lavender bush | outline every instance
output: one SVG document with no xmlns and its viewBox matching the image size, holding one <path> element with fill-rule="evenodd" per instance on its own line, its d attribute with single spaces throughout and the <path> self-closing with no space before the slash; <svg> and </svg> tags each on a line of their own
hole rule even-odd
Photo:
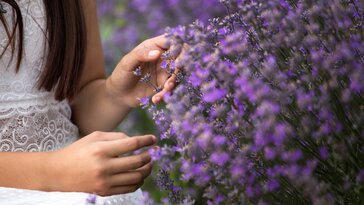
<svg viewBox="0 0 364 205">
<path fill-rule="evenodd" d="M 197 18 L 206 23 L 209 18 L 216 16 L 221 16 L 226 13 L 226 8 L 217 0 L 134 0 L 98 0 L 98 12 L 100 17 L 102 30 L 104 34 L 103 43 L 105 48 L 105 57 L 109 70 L 113 69 L 115 65 L 120 59 L 120 57 L 128 52 L 140 42 L 148 38 L 164 33 L 165 27 L 170 26 L 185 25 L 191 23 Z"/>
<path fill-rule="evenodd" d="M 168 30 L 170 42 L 177 46 L 190 45 L 186 54 L 176 63 L 168 52 L 161 66 L 168 72 L 176 74 L 176 67 L 182 68 L 178 75 L 179 85 L 172 95 L 166 96 L 166 108 L 161 109 L 149 103 L 149 99 L 142 99 L 141 105 L 149 110 L 161 132 L 162 148 L 152 152 L 153 159 L 158 161 L 161 169 L 157 177 L 160 188 L 168 192 L 169 198 L 161 201 L 165 204 L 177 203 L 184 204 L 364 204 L 364 198 L 364 65 L 363 0 L 334 0 L 328 1 L 304 0 L 219 0 L 229 13 L 226 17 L 210 19 L 209 23 L 196 22 L 186 27 L 180 26 Z"/>
</svg>

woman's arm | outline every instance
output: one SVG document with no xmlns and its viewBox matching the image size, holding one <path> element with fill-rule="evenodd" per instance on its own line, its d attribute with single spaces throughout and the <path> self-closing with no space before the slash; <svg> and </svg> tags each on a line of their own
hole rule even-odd
<svg viewBox="0 0 364 205">
<path fill-rule="evenodd" d="M 32 153 L 26 152 L 19 153 L 15 152 L 0 152 L 0 187 L 7 187 L 29 189 L 45 191 L 59 191 L 96 193 L 100 195 L 105 195 L 121 194 L 135 191 L 142 185 L 144 180 L 151 172 L 152 167 L 150 157 L 147 151 L 139 154 L 122 157 L 119 156 L 147 147 L 154 145 L 156 141 L 155 137 L 150 135 L 142 136 L 129 137 L 121 133 L 112 133 L 94 132 L 61 150 L 50 152 L 36 152 Z"/>
<path fill-rule="evenodd" d="M 82 76 L 80 84 L 81 86 L 81 90 L 76 99 L 72 102 L 73 118 L 74 123 L 79 127 L 81 133 L 85 135 L 97 130 L 104 131 L 109 131 L 113 129 L 129 111 L 129 107 L 116 105 L 111 98 L 111 96 L 107 94 L 105 85 L 106 79 L 105 80 L 104 62 L 99 31 L 96 9 L 96 0 L 84 0 L 82 1 L 84 9 L 87 32 L 87 49 L 84 72 Z"/>
<path fill-rule="evenodd" d="M 25 153 L 21 152 L 0 152 L 0 186 L 21 188 L 28 189 L 44 190 L 48 190 L 48 185 L 46 181 L 47 170 L 49 154 L 50 153 L 40 152 Z"/>
<path fill-rule="evenodd" d="M 105 80 L 104 62 L 100 38 L 96 9 L 96 0 L 82 0 L 85 11 L 85 15 L 87 31 L 87 48 L 85 68 L 81 81 L 81 88 L 79 93 L 75 99 L 71 102 L 73 113 L 73 121 L 79 127 L 81 134 L 85 135 L 95 131 L 111 131 L 116 127 L 130 110 L 131 108 L 138 105 L 137 98 L 153 94 L 152 89 L 141 86 L 137 77 L 131 73 L 141 63 L 145 67 L 149 66 L 153 69 L 157 69 L 158 60 L 162 52 L 168 48 L 166 45 L 166 39 L 162 36 L 147 40 L 138 46 L 125 56 L 121 60 L 110 77 Z M 170 86 L 165 86 L 162 92 L 154 96 L 153 101 L 158 103 L 162 98 L 161 94 L 170 91 L 174 86 L 172 78 L 165 83 Z M 168 74 L 160 69 L 155 71 L 158 82 L 165 82 L 168 76 Z"/>
</svg>

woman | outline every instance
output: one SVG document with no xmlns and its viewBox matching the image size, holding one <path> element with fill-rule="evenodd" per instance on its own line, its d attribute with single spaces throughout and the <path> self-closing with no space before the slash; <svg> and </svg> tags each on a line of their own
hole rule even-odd
<svg viewBox="0 0 364 205">
<path fill-rule="evenodd" d="M 102 54 L 96 14 L 96 0 L 1 0 L 0 51 L 0 204 L 84 204 L 89 193 L 95 193 L 100 196 L 110 196 L 96 198 L 96 204 L 141 204 L 142 196 L 139 187 L 143 184 L 143 180 L 150 174 L 152 166 L 147 150 L 139 154 L 129 153 L 155 144 L 156 138 L 152 135 L 129 137 L 122 133 L 111 132 L 132 108 L 139 105 L 137 98 L 154 95 L 152 100 L 155 104 L 161 101 L 164 93 L 173 90 L 175 79 L 169 77 L 159 68 L 158 64 L 161 53 L 168 49 L 165 38 L 161 36 L 145 41 L 123 57 L 109 78 L 105 78 Z M 132 73 L 139 66 L 152 73 L 156 83 L 164 86 L 161 92 L 157 93 L 143 84 L 138 83 L 139 78 Z"/>
</svg>

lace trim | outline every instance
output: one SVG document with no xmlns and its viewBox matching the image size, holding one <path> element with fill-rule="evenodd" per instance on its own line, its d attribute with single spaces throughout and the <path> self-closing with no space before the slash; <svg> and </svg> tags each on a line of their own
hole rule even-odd
<svg viewBox="0 0 364 205">
<path fill-rule="evenodd" d="M 3 95 L 3 99 L 6 95 L 7 100 L 5 101 L 0 101 L 0 120 L 3 119 L 10 118 L 17 115 L 29 115 L 33 113 L 45 113 L 52 109 L 58 109 L 62 110 L 65 115 L 65 117 L 70 118 L 71 116 L 71 110 L 69 106 L 68 101 L 66 100 L 59 102 L 54 99 L 52 93 L 46 93 L 41 96 L 36 96 L 28 95 L 24 94 L 23 100 L 10 100 L 12 95 L 13 94 Z M 19 95 L 16 96 L 19 97 Z"/>
</svg>

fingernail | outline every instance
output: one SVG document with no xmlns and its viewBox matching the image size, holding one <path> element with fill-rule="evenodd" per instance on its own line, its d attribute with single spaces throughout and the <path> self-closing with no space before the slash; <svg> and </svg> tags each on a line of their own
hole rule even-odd
<svg viewBox="0 0 364 205">
<path fill-rule="evenodd" d="M 157 140 L 156 136 L 152 136 L 153 142 L 157 142 Z"/>
<path fill-rule="evenodd" d="M 151 50 L 153 51 L 149 51 L 148 55 L 151 57 L 152 57 L 156 56 L 160 54 L 160 51 L 158 50 Z"/>
<path fill-rule="evenodd" d="M 161 99 L 161 97 L 160 96 L 156 96 L 155 99 L 156 101 L 160 101 Z"/>
</svg>

